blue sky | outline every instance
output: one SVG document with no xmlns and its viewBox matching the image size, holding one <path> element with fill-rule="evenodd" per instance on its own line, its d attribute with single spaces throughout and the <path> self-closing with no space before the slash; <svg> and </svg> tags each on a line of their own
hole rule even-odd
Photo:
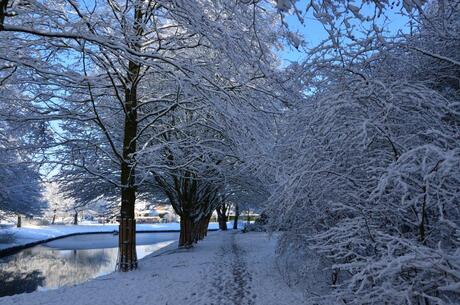
<svg viewBox="0 0 460 305">
<path fill-rule="evenodd" d="M 328 36 L 320 22 L 313 17 L 310 11 L 305 18 L 304 24 L 300 23 L 296 16 L 289 15 L 285 17 L 285 20 L 289 26 L 291 31 L 300 33 L 303 36 L 308 48 L 314 47 Z M 384 26 L 385 30 L 392 34 L 396 34 L 399 30 L 408 31 L 408 20 L 407 16 L 402 16 L 400 12 L 401 8 L 397 6 L 397 8 L 387 10 L 384 17 L 382 16 L 379 20 L 379 25 Z M 286 46 L 286 48 L 278 53 L 284 61 L 296 61 L 302 59 L 304 56 L 304 51 L 299 51 L 291 46 Z M 363 9 L 363 13 L 370 13 L 371 11 L 370 7 Z"/>
</svg>

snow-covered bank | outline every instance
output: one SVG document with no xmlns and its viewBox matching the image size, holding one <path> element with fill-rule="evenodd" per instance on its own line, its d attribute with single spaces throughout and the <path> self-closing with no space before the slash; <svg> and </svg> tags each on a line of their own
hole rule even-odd
<svg viewBox="0 0 460 305">
<path fill-rule="evenodd" d="M 237 304 L 242 305 L 297 305 L 304 304 L 303 294 L 287 286 L 275 267 L 274 252 L 276 240 L 268 238 L 266 233 L 236 233 L 230 232 L 211 232 L 205 240 L 190 250 L 177 250 L 173 244 L 141 260 L 138 270 L 126 273 L 115 273 L 92 280 L 81 285 L 50 291 L 32 293 L 0 298 L 0 305 L 16 304 L 39 305 L 37 304 L 82 305 L 142 304 L 171 305 Z"/>
<path fill-rule="evenodd" d="M 71 234 L 80 233 L 86 233 L 109 232 L 118 231 L 118 224 L 109 224 L 105 225 L 95 224 L 93 225 L 60 225 L 38 226 L 31 226 L 19 228 L 14 228 L 0 229 L 0 236 L 5 235 L 11 235 L 11 241 L 4 243 L 0 243 L 0 250 L 18 246 L 20 246 L 39 241 Z M 136 228 L 138 232 L 147 231 L 180 231 L 180 223 L 162 223 L 160 224 L 137 224 Z M 209 223 L 209 229 L 218 229 L 218 223 Z"/>
</svg>

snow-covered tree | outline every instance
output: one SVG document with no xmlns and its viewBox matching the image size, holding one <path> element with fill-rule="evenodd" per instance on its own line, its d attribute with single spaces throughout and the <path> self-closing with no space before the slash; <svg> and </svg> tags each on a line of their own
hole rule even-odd
<svg viewBox="0 0 460 305">
<path fill-rule="evenodd" d="M 5 66 L 5 70 L 0 70 L 0 81 L 2 84 L 0 87 L 0 111 L 2 114 L 0 118 L 0 211 L 2 211 L 2 215 L 14 214 L 32 216 L 41 214 L 46 205 L 42 198 L 42 190 L 41 181 L 37 165 L 32 162 L 34 147 L 41 139 L 34 139 L 35 133 L 40 126 L 34 126 L 8 121 L 9 115 L 16 110 L 8 104 L 5 96 L 9 96 L 16 99 L 17 103 L 21 103 L 22 96 L 17 91 L 12 89 L 8 79 L 12 76 L 14 68 L 9 66 Z"/>
<path fill-rule="evenodd" d="M 307 80 L 310 87 L 304 101 L 300 102 L 288 118 L 278 152 L 279 167 L 276 178 L 278 185 L 269 201 L 271 228 L 286 230 L 279 244 L 281 255 L 298 251 L 320 255 L 332 275 L 331 288 L 328 294 L 313 298 L 314 302 L 329 304 L 456 304 L 459 300 L 458 287 L 460 266 L 459 245 L 460 193 L 458 187 L 460 176 L 458 56 L 458 34 L 460 29 L 458 21 L 459 7 L 455 4 L 442 1 L 431 3 L 414 21 L 418 22 L 412 33 L 383 41 L 378 51 L 361 58 L 347 57 L 353 52 L 341 53 L 333 58 L 334 50 L 326 51 L 328 55 L 305 63 Z M 297 271 L 308 270 L 309 266 L 297 266 Z M 318 74 L 309 79 L 311 70 Z"/>
<path fill-rule="evenodd" d="M 277 16 L 257 3 L 246 3 L 238 1 L 139 1 L 135 0 L 91 3 L 59 0 L 51 3 L 32 2 L 26 5 L 13 1 L 2 1 L 0 20 L 1 39 L 9 42 L 10 47 L 1 49 L 2 59 L 18 68 L 34 106 L 26 109 L 30 115 L 24 119 L 49 122 L 55 140 L 46 151 L 48 163 L 56 164 L 60 171 L 60 184 L 67 180 L 67 190 L 76 198 L 94 199 L 102 195 L 112 197 L 121 192 L 120 219 L 133 219 L 136 197 L 147 181 L 152 179 L 151 167 L 158 169 L 155 164 L 144 160 L 166 147 L 173 148 L 177 143 L 162 143 L 160 148 L 152 148 L 148 132 L 158 130 L 159 120 L 175 111 L 187 111 L 197 117 L 204 114 L 199 111 L 201 107 L 218 107 L 221 115 L 232 116 L 225 108 L 237 109 L 239 103 L 267 112 L 273 99 L 280 99 L 280 92 L 259 87 L 261 80 L 273 78 L 276 60 L 271 51 L 278 38 L 272 29 L 277 22 Z M 136 266 L 134 239 L 122 243 L 120 265 L 121 269 L 128 270 Z M 252 102 L 256 96 L 268 97 L 268 104 L 265 108 Z M 123 220 L 120 226 L 121 231 L 128 231 Z M 162 131 L 165 135 L 171 127 L 166 125 Z"/>
<path fill-rule="evenodd" d="M 46 206 L 42 198 L 41 190 L 42 192 L 40 177 L 36 170 L 32 167 L 23 162 L 18 158 L 14 154 L 10 149 L 4 147 L 0 147 L 0 209 L 2 212 L 27 215 L 29 216 L 40 215 Z"/>
</svg>

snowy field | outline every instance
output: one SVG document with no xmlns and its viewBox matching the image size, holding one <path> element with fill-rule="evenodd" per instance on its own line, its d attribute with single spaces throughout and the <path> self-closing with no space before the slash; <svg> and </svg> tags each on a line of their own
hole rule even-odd
<svg viewBox="0 0 460 305">
<path fill-rule="evenodd" d="M 139 268 L 135 271 L 126 273 L 113 273 L 95 279 L 80 285 L 49 291 L 45 291 L 0 298 L 0 305 L 20 304 L 35 305 L 43 304 L 76 305 L 135 304 L 144 305 L 148 304 L 163 305 L 218 305 L 234 304 L 247 305 L 300 305 L 305 303 L 303 294 L 295 289 L 289 287 L 284 281 L 277 269 L 274 258 L 276 238 L 269 239 L 266 233 L 237 233 L 229 231 L 227 232 L 211 232 L 207 238 L 192 249 L 178 250 L 175 243 L 152 254 L 141 260 Z"/>
<path fill-rule="evenodd" d="M 60 225 L 38 226 L 30 226 L 19 228 L 13 227 L 15 228 L 0 229 L 0 249 L 4 249 L 15 246 L 28 244 L 29 243 L 75 233 L 85 233 L 108 232 L 118 231 L 118 224 L 108 224 L 104 225 L 98 224 L 91 224 L 89 225 Z M 180 227 L 180 223 L 164 223 L 160 224 L 136 224 L 137 231 L 162 231 L 164 230 L 179 231 Z M 209 229 L 218 229 L 218 223 L 209 223 Z M 4 237 L 9 235 L 9 238 Z"/>
</svg>

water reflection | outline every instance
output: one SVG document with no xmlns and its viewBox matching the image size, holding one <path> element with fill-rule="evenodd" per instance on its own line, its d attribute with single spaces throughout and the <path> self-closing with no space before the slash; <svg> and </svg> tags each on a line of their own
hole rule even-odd
<svg viewBox="0 0 460 305">
<path fill-rule="evenodd" d="M 35 291 L 39 286 L 43 284 L 45 278 L 41 274 L 41 272 L 37 270 L 27 273 L 11 272 L 2 270 L 0 273 L 0 284 L 1 282 L 0 291 L 0 296 L 9 295 L 23 293 L 27 293 Z"/>
<path fill-rule="evenodd" d="M 115 268 L 118 252 L 117 245 L 118 237 L 107 234 L 95 234 L 70 237 L 30 248 L 13 255 L 0 259 L 0 296 L 10 295 L 38 290 L 54 289 L 59 287 L 81 283 L 93 278 L 112 272 Z M 139 259 L 169 244 L 178 238 L 176 233 L 146 233 L 137 235 L 137 250 Z"/>
</svg>

